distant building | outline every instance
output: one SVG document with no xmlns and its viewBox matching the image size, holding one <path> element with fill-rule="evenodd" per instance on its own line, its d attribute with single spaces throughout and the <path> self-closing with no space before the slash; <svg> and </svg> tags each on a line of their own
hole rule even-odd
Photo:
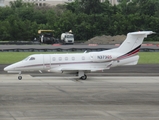
<svg viewBox="0 0 159 120">
<path fill-rule="evenodd" d="M 75 0 L 22 0 L 25 2 L 33 2 L 37 5 L 40 6 L 44 6 L 48 5 L 51 6 L 59 4 L 64 4 L 66 2 L 72 2 Z M 9 6 L 9 2 L 12 1 L 16 1 L 14 0 L 3 0 L 4 1 L 4 5 L 7 6 Z M 0 0 L 0 1 L 1 1 L 1 0 Z"/>
<path fill-rule="evenodd" d="M 120 3 L 122 0 L 109 0 L 109 1 L 112 5 L 116 5 Z M 105 2 L 105 0 L 100 0 L 101 2 Z M 127 0 L 129 2 L 133 0 Z"/>
<path fill-rule="evenodd" d="M 4 1 L 5 0 L 0 0 L 0 7 L 1 7 L 5 6 Z"/>
<path fill-rule="evenodd" d="M 51 6 L 59 4 L 64 4 L 66 2 L 72 2 L 75 0 L 24 0 L 22 1 L 29 2 L 33 2 L 38 6 L 44 6 L 48 5 Z M 9 6 L 9 2 L 12 1 L 16 1 L 14 0 L 0 0 L 0 6 Z M 112 5 L 119 4 L 120 1 L 121 3 L 121 0 L 109 0 Z M 105 2 L 105 0 L 100 0 L 100 2 Z M 130 1 L 132 0 L 127 0 Z"/>
</svg>

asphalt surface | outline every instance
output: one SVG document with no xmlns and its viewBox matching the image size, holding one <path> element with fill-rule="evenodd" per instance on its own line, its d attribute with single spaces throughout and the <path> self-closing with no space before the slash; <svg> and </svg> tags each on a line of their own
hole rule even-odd
<svg viewBox="0 0 159 120">
<path fill-rule="evenodd" d="M 79 80 L 77 77 L 69 75 L 52 73 L 47 73 L 41 74 L 37 72 L 26 72 L 22 74 L 23 80 L 19 81 L 17 78 L 18 74 L 8 74 L 2 69 L 8 65 L 0 65 L 0 120 L 159 120 L 159 66 L 158 64 L 129 66 L 116 67 L 101 73 L 88 73 L 87 76 L 88 76 L 87 80 Z"/>
<path fill-rule="evenodd" d="M 21 81 L 17 80 L 17 75 L 9 74 L 0 74 L 0 120 L 159 120 L 159 77 L 137 77 L 133 76 L 129 77 L 128 76 L 120 77 L 121 76 L 115 77 L 90 77 L 84 81 L 78 81 L 71 77 L 32 77 L 26 73 Z"/>
</svg>

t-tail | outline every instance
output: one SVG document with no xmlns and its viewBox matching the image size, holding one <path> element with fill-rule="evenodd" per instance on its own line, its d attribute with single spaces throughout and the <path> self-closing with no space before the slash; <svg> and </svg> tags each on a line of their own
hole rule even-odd
<svg viewBox="0 0 159 120">
<path fill-rule="evenodd" d="M 121 44 L 119 48 L 117 48 L 117 52 L 125 54 L 134 54 L 138 53 L 142 43 L 143 43 L 144 38 L 148 37 L 146 36 L 152 34 L 155 32 L 149 31 L 140 31 L 138 32 L 132 32 L 127 34 L 127 37 L 125 41 Z"/>
<path fill-rule="evenodd" d="M 115 64 L 111 66 L 114 66 L 129 65 L 135 65 L 137 64 L 139 59 L 139 55 L 137 55 L 143 42 L 144 38 L 145 38 L 149 35 L 155 33 L 151 31 L 141 31 L 139 32 L 132 32 L 127 34 L 127 38 L 125 40 L 118 48 L 110 50 L 109 52 L 117 53 L 119 56 L 115 59 L 114 63 Z"/>
</svg>

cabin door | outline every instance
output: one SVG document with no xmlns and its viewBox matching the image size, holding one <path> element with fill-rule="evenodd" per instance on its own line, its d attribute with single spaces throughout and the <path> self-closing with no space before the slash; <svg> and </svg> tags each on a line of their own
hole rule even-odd
<svg viewBox="0 0 159 120">
<path fill-rule="evenodd" d="M 51 67 L 51 59 L 49 54 L 44 54 L 43 57 L 43 66 L 44 70 L 49 70 Z"/>
<path fill-rule="evenodd" d="M 94 57 L 93 54 L 90 54 L 90 59 L 92 62 Z"/>
</svg>

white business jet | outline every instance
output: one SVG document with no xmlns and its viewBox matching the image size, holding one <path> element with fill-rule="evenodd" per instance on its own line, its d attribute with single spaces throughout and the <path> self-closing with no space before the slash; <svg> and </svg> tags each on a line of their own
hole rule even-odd
<svg viewBox="0 0 159 120">
<path fill-rule="evenodd" d="M 101 71 L 108 69 L 112 67 L 127 65 L 136 65 L 139 59 L 139 55 L 137 55 L 138 52 L 145 37 L 155 32 L 149 31 L 140 31 L 138 32 L 132 32 L 127 34 L 127 37 L 125 41 L 117 48 L 115 48 L 110 50 L 106 50 L 99 52 L 90 52 L 66 54 L 33 54 L 21 61 L 8 66 L 4 68 L 4 71 L 6 71 L 9 73 L 19 73 L 18 79 L 20 80 L 22 79 L 21 72 L 24 71 L 37 71 L 41 72 L 44 71 L 62 73 L 75 73 L 78 77 L 79 78 L 83 80 L 87 79 L 87 77 L 86 73 L 90 72 Z"/>
</svg>

